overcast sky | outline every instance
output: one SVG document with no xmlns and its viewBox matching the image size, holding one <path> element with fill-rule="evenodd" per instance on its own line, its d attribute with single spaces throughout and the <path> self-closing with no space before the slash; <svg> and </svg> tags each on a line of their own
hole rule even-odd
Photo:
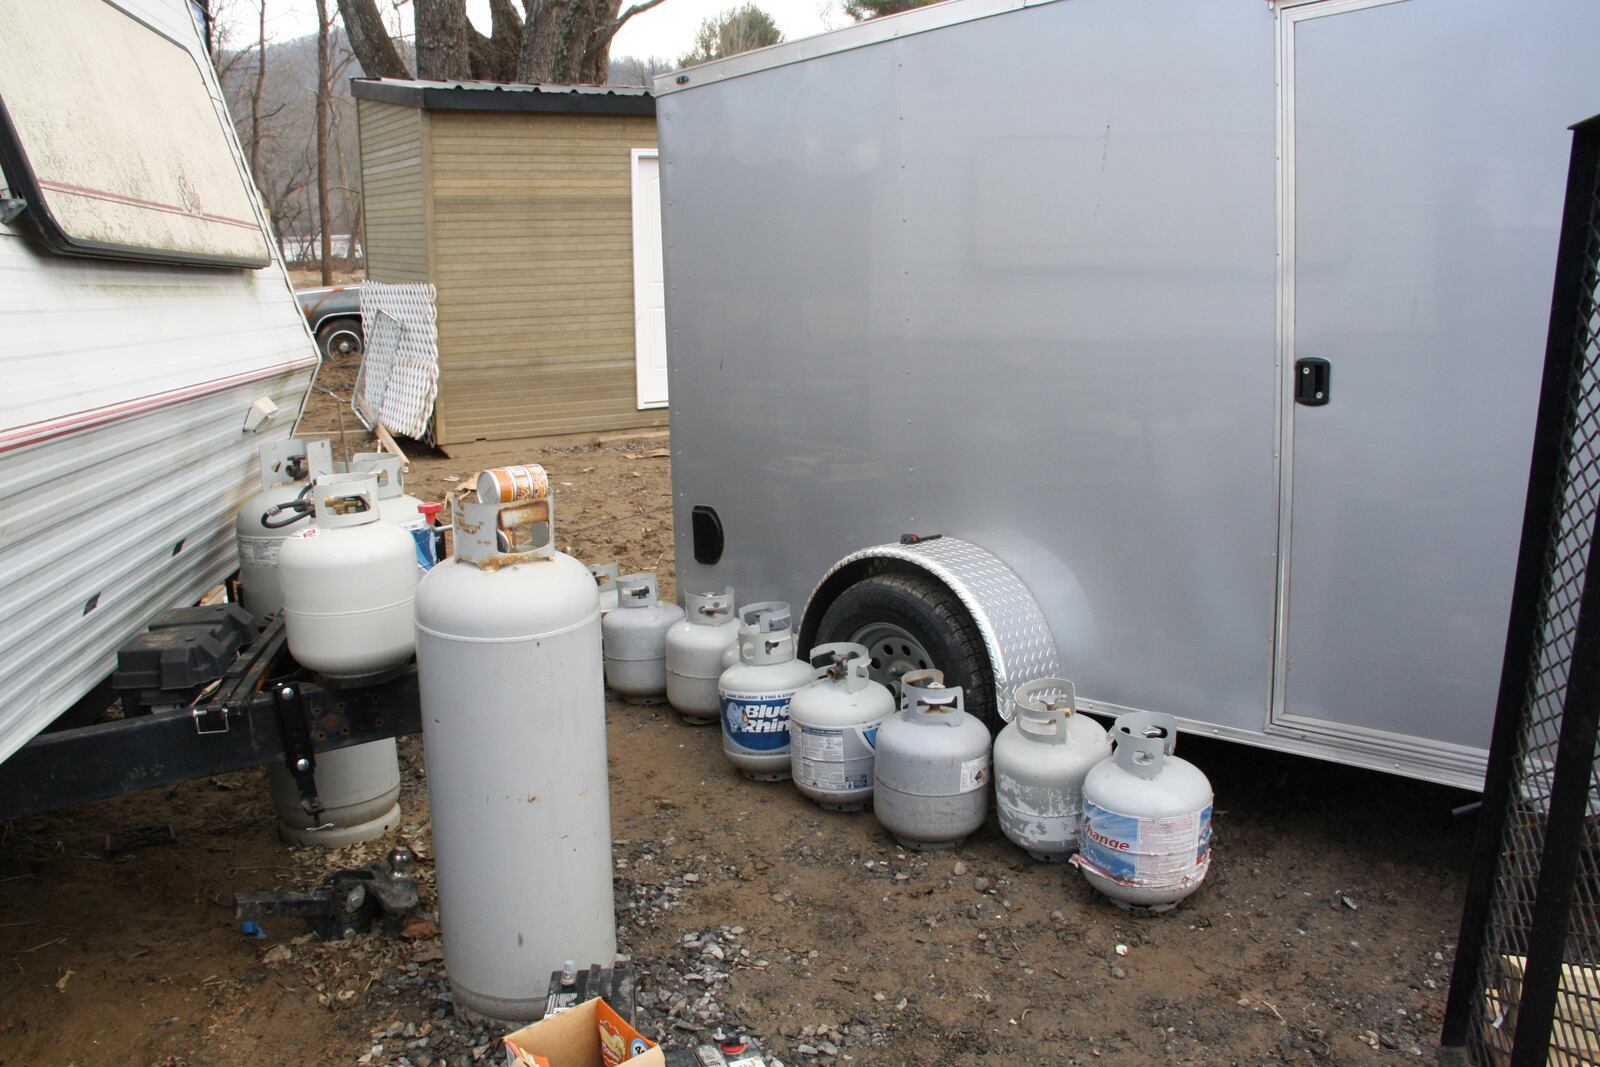
<svg viewBox="0 0 1600 1067">
<path fill-rule="evenodd" d="M 690 49 L 695 32 L 702 20 L 737 4 L 740 0 L 665 0 L 660 5 L 630 20 L 614 39 L 611 56 L 660 57 L 675 60 Z M 788 41 L 851 23 L 839 0 L 756 0 L 757 4 L 772 15 Z M 285 40 L 316 32 L 315 0 L 268 0 L 268 33 L 273 40 Z M 220 19 L 231 24 L 230 39 L 238 44 L 255 37 L 258 0 L 230 0 L 217 6 Z M 489 32 L 489 0 L 466 0 L 469 17 L 483 33 Z M 402 8 L 409 32 L 410 4 Z M 380 11 L 389 9 L 388 0 L 379 0 Z M 636 0 L 624 0 L 624 9 Z"/>
</svg>

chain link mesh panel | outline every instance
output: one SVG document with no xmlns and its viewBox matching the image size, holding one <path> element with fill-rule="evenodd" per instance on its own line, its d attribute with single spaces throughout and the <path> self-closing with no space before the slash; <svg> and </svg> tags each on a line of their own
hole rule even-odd
<svg viewBox="0 0 1600 1067">
<path fill-rule="evenodd" d="M 1559 405 L 1543 401 L 1538 434 L 1551 448 L 1554 490 L 1537 500 L 1539 477 L 1531 484 L 1523 566 L 1530 560 L 1528 537 L 1544 519 L 1537 574 L 1518 573 L 1518 585 L 1537 579 L 1531 654 L 1523 665 L 1508 659 L 1505 670 L 1521 679 L 1520 707 L 1505 707 L 1513 690 L 1502 688 L 1501 716 L 1514 715 L 1515 734 L 1497 728 L 1496 744 L 1511 742 L 1512 758 L 1500 764 L 1510 781 L 1486 784 L 1485 817 L 1502 820 L 1480 929 L 1471 929 L 1475 905 L 1470 900 L 1461 951 L 1478 941 L 1476 960 L 1459 961 L 1451 1009 L 1465 1016 L 1464 1027 L 1455 1027 L 1469 1062 L 1483 1065 L 1600 1063 L 1600 771 L 1592 735 L 1576 756 L 1566 755 L 1558 783 L 1558 755 L 1574 736 L 1569 717 L 1600 717 L 1600 710 L 1582 696 L 1600 668 L 1580 645 L 1580 628 L 1600 626 L 1600 619 L 1584 617 L 1592 562 L 1600 500 L 1600 167 L 1593 166 L 1593 145 L 1600 137 L 1593 121 L 1578 129 L 1562 242 L 1566 271 L 1559 271 L 1545 385 L 1565 383 Z M 1537 966 L 1549 967 L 1553 950 L 1561 953 L 1555 1002 L 1525 997 L 1524 981 Z M 1575 797 L 1566 778 L 1581 778 L 1587 802 L 1575 806 L 1558 799 Z M 1564 914 L 1550 910 L 1563 898 L 1550 892 L 1552 881 L 1571 892 Z M 1580 841 L 1575 858 L 1550 841 L 1569 839 Z M 1565 925 L 1564 945 L 1542 935 Z M 1452 1021 L 1447 1018 L 1445 1047 L 1452 1048 Z"/>
</svg>

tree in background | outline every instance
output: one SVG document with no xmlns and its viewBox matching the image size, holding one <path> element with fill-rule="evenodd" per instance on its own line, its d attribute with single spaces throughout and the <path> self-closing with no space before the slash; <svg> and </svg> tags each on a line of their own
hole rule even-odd
<svg viewBox="0 0 1600 1067">
<path fill-rule="evenodd" d="M 608 75 L 610 46 L 615 35 L 630 18 L 656 6 L 664 0 L 642 0 L 621 11 L 622 0 L 522 0 L 523 13 L 519 14 L 513 0 L 490 0 L 491 34 L 486 37 L 471 25 L 465 14 L 465 0 L 414 0 L 417 76 L 436 80 L 483 79 L 499 81 L 605 83 Z M 389 38 L 375 0 L 337 0 L 352 49 L 367 76 L 407 78 L 411 76 L 394 42 Z"/>
<path fill-rule="evenodd" d="M 938 0 L 844 0 L 844 10 L 849 16 L 859 22 L 887 15 L 895 14 L 928 5 Z"/>
<path fill-rule="evenodd" d="M 703 21 L 696 35 L 694 48 L 680 59 L 680 65 L 689 66 L 780 43 L 783 38 L 773 18 L 751 2 L 740 7 L 728 9 L 718 15 Z"/>
</svg>

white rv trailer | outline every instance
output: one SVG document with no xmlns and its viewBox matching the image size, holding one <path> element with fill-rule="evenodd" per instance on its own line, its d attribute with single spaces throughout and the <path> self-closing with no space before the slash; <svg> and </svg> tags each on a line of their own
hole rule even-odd
<svg viewBox="0 0 1600 1067">
<path fill-rule="evenodd" d="M 0 590 L 0 761 L 8 757 L 112 671 L 116 648 L 166 608 L 192 603 L 236 568 L 231 517 L 258 481 L 255 458 L 260 444 L 289 437 L 318 364 L 317 351 L 294 301 L 187 0 L 53 0 L 50 4 L 0 3 L 0 332 Z"/>
<path fill-rule="evenodd" d="M 1516 561 L 1572 124 L 1600 110 L 1600 5 L 1588 0 L 1024 0 L 957 0 L 664 76 L 657 80 L 679 587 L 738 590 L 741 600 L 808 599 L 801 640 L 869 639 L 886 674 L 935 659 L 1002 712 L 1007 686 L 1062 669 L 1089 711 L 1172 711 L 1190 731 L 1471 788 L 1481 785 Z M 943 535 L 921 544 L 895 544 L 902 534 Z"/>
</svg>

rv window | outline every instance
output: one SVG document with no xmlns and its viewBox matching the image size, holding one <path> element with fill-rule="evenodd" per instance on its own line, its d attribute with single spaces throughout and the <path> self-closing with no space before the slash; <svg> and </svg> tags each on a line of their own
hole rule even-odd
<svg viewBox="0 0 1600 1067">
<path fill-rule="evenodd" d="M 272 261 L 248 185 L 227 138 L 205 78 L 191 50 L 103 0 L 54 0 L 50 3 L 0 3 L 0 163 L 10 195 L 26 201 L 17 225 L 27 223 L 51 250 L 65 254 L 238 267 L 263 267 Z"/>
</svg>

